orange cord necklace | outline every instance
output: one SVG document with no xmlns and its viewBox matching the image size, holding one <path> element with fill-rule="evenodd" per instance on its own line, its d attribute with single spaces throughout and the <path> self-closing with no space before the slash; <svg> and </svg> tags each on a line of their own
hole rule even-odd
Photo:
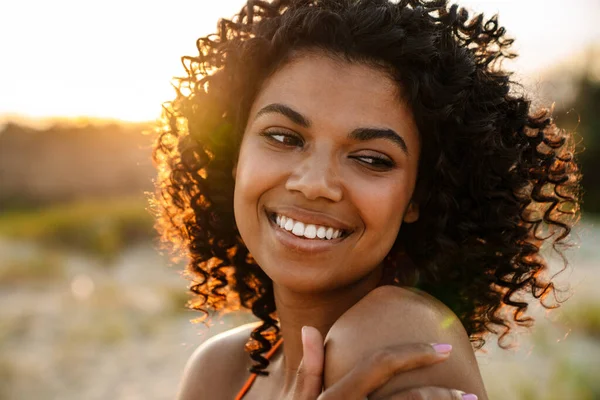
<svg viewBox="0 0 600 400">
<path fill-rule="evenodd" d="M 235 400 L 241 400 L 243 397 L 248 391 L 254 382 L 257 376 L 257 374 L 256 373 L 252 373 L 249 377 L 240 391 L 236 397 Z M 282 343 L 284 338 L 280 338 L 274 345 L 265 356 L 265 358 L 269 359 L 275 352 Z"/>
</svg>

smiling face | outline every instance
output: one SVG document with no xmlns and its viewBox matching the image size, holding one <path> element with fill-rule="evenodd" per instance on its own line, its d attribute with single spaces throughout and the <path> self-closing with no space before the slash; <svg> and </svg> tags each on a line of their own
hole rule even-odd
<svg viewBox="0 0 600 400">
<path fill-rule="evenodd" d="M 415 185 L 420 147 L 417 130 L 410 109 L 401 102 L 394 81 L 383 71 L 366 65 L 341 61 L 320 53 L 305 53 L 284 65 L 264 83 L 252 106 L 241 145 L 235 176 L 234 210 L 237 225 L 244 242 L 259 265 L 275 283 L 299 292 L 311 292 L 337 289 L 378 273 L 378 268 L 394 243 L 402 222 L 414 222 L 418 217 L 418 207 L 410 201 Z"/>
</svg>

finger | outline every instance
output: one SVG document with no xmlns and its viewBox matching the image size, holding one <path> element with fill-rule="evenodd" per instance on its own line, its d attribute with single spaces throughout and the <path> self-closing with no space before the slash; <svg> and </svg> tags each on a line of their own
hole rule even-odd
<svg viewBox="0 0 600 400">
<path fill-rule="evenodd" d="M 477 400 L 477 396 L 463 392 L 458 390 L 439 387 L 421 387 L 400 392 L 386 398 L 386 400 Z"/>
<path fill-rule="evenodd" d="M 320 332 L 314 327 L 305 326 L 302 330 L 303 352 L 303 358 L 299 367 L 294 396 L 294 399 L 311 400 L 316 399 L 321 392 L 323 383 L 322 378 L 323 374 L 324 352 L 324 341 Z"/>
<path fill-rule="evenodd" d="M 397 346 L 383 348 L 372 355 L 363 363 L 356 366 L 342 378 L 325 391 L 319 400 L 337 399 L 342 398 L 346 400 L 362 399 L 382 386 L 396 374 L 438 363 L 447 359 L 450 351 L 442 352 L 436 351 L 431 344 L 404 344 Z"/>
</svg>

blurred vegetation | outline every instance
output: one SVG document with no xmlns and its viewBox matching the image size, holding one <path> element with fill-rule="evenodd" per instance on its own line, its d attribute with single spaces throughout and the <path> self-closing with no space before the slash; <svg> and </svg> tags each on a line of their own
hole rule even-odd
<svg viewBox="0 0 600 400">
<path fill-rule="evenodd" d="M 12 285 L 24 282 L 36 282 L 45 283 L 57 281 L 66 277 L 64 258 L 60 252 L 52 251 L 44 251 L 43 254 L 28 254 L 24 257 L 18 258 L 12 258 L 0 263 L 0 287 L 8 285 Z"/>
<path fill-rule="evenodd" d="M 566 399 L 589 400 L 595 400 L 600 399 L 600 382 L 597 378 L 598 371 L 591 370 L 575 360 L 569 359 L 561 359 L 557 357 L 552 357 L 552 366 L 550 379 L 548 379 L 549 385 L 544 386 L 540 386 L 539 382 L 532 380 L 523 380 L 519 385 L 520 400 L 562 400 Z"/>
<path fill-rule="evenodd" d="M 43 208 L 51 204 L 71 202 L 87 198 L 100 198 L 107 199 L 126 196 L 136 196 L 153 189 L 152 180 L 156 173 L 151 160 L 151 151 L 153 136 L 145 133 L 150 131 L 148 124 L 106 123 L 100 122 L 81 124 L 76 121 L 62 122 L 45 127 L 26 126 L 10 122 L 0 129 L 0 213 L 7 210 Z"/>
<path fill-rule="evenodd" d="M 600 213 L 600 174 L 596 173 L 600 170 L 600 80 L 593 78 L 591 73 L 583 73 L 581 78 L 576 83 L 576 95 L 573 103 L 555 111 L 556 121 L 559 127 L 575 132 L 582 140 L 579 149 L 580 153 L 578 155 L 583 176 L 582 185 L 584 189 L 583 202 L 583 210 L 587 213 Z"/>
<path fill-rule="evenodd" d="M 543 329 L 537 328 L 533 335 L 536 357 L 539 357 L 541 362 L 548 367 L 544 374 L 544 385 L 536 379 L 532 379 L 532 375 L 523 377 L 516 384 L 520 400 L 553 400 L 572 399 L 593 400 L 600 399 L 600 365 L 597 361 L 599 338 L 598 334 L 600 311 L 599 304 L 588 301 L 583 301 L 564 309 L 560 308 L 558 321 L 562 327 L 561 331 L 566 330 L 566 335 L 558 341 L 556 331 L 557 325 L 542 325 Z"/>
<path fill-rule="evenodd" d="M 560 313 L 559 321 L 565 324 L 566 327 L 575 331 L 589 336 L 591 339 L 600 340 L 600 303 L 592 302 L 581 302 L 574 305 L 569 305 L 565 310 Z"/>
<path fill-rule="evenodd" d="M 0 213 L 0 236 L 12 239 L 37 242 L 45 245 L 56 246 L 84 251 L 108 261 L 112 260 L 120 251 L 132 244 L 141 240 L 149 240 L 155 236 L 152 216 L 146 209 L 146 200 L 142 198 L 125 198 L 109 200 L 104 199 L 81 201 L 70 204 L 61 204 L 52 206 L 39 210 L 17 210 Z"/>
</svg>

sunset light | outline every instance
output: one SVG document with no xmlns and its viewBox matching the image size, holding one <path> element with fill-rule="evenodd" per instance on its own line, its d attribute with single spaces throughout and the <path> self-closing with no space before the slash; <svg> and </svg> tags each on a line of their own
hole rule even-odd
<svg viewBox="0 0 600 400">
<path fill-rule="evenodd" d="M 86 116 L 134 121 L 153 120 L 160 115 L 162 103 L 174 97 L 170 79 L 184 71 L 179 60 L 182 55 L 195 54 L 195 39 L 213 31 L 219 16 L 230 16 L 238 10 L 245 0 L 176 0 L 168 3 L 133 1 L 121 2 L 116 0 L 100 1 L 59 0 L 52 2 L 24 0 L 2 4 L 0 11 L 5 19 L 0 26 L 0 34 L 3 40 L 0 44 L 3 62 L 0 78 L 0 117 L 10 114 L 36 118 Z M 578 0 L 568 4 L 557 0 L 503 0 L 489 1 L 466 0 L 459 3 L 490 15 L 500 10 L 500 23 L 507 27 L 508 33 L 518 39 L 514 47 L 521 55 L 519 60 L 509 65 L 520 73 L 530 74 L 568 57 L 590 43 L 600 41 L 600 29 L 593 16 L 598 14 L 600 3 L 595 0 Z M 543 13 L 544 17 L 531 24 L 530 16 Z"/>
<path fill-rule="evenodd" d="M 0 329 L 0 400 L 320 399 L 413 398 L 479 400 L 600 400 L 600 105 L 600 0 L 0 0 Z"/>
</svg>

